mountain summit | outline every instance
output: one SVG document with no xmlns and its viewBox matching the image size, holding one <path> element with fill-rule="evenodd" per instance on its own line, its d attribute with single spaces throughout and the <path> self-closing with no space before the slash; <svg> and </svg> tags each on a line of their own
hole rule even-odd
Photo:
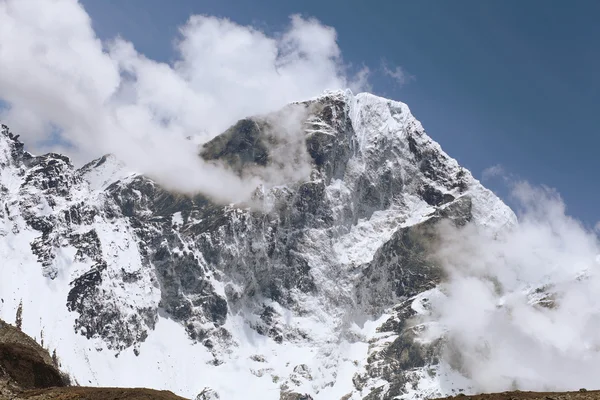
<svg viewBox="0 0 600 400">
<path fill-rule="evenodd" d="M 193 196 L 170 192 L 150 178 L 131 171 L 112 156 L 105 156 L 78 169 L 62 154 L 31 155 L 5 125 L 0 135 L 0 317 L 10 322 L 21 309 L 22 330 L 59 354 L 63 368 L 81 385 L 152 387 L 199 399 L 394 399 L 450 395 L 468 385 L 459 373 L 439 360 L 439 342 L 423 343 L 408 319 L 427 310 L 427 296 L 444 279 L 444 272 L 432 257 L 438 225 L 444 221 L 459 226 L 471 223 L 488 230 L 500 230 L 517 222 L 513 212 L 429 138 L 405 104 L 362 93 L 336 91 L 293 106 L 303 110 L 299 133 L 281 135 L 282 112 L 242 120 L 198 150 L 202 158 L 240 174 L 280 173 L 272 185 L 258 185 L 250 202 L 223 205 L 201 194 Z"/>
</svg>

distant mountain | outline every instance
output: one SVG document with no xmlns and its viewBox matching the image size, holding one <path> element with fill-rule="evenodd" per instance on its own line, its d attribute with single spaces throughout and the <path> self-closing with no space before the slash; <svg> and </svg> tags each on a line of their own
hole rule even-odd
<svg viewBox="0 0 600 400">
<path fill-rule="evenodd" d="M 405 104 L 370 95 L 338 90 L 296 105 L 305 111 L 301 126 L 309 171 L 303 179 L 257 188 L 251 203 L 223 205 L 201 195 L 191 196 L 170 192 L 148 177 L 135 173 L 109 154 L 76 170 L 67 157 L 54 153 L 33 157 L 5 126 L 0 135 L 0 317 L 11 322 L 21 304 L 23 330 L 59 353 L 64 369 L 82 385 L 152 387 L 199 399 L 379 399 L 436 397 L 468 388 L 468 381 L 454 370 L 440 367 L 439 352 L 441 339 L 430 344 L 413 340 L 417 334 L 407 321 L 411 316 L 427 312 L 427 300 L 445 274 L 430 256 L 436 241 L 436 226 L 444 220 L 456 225 L 475 224 L 483 229 L 500 230 L 517 222 L 513 212 L 429 138 Z M 278 134 L 277 114 L 243 120 L 198 150 L 204 160 L 226 166 L 242 176 L 267 168 L 278 172 L 303 161 L 300 153 L 282 157 L 288 139 Z"/>
</svg>

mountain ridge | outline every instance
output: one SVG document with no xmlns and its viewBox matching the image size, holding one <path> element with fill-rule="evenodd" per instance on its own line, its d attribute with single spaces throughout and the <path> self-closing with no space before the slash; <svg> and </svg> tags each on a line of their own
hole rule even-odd
<svg viewBox="0 0 600 400">
<path fill-rule="evenodd" d="M 434 346 L 417 345 L 407 319 L 423 310 L 423 302 L 443 277 L 443 271 L 430 260 L 438 222 L 447 221 L 458 226 L 471 223 L 490 230 L 504 229 L 517 221 L 512 211 L 429 138 L 405 104 L 365 94 L 337 91 L 298 104 L 307 111 L 301 126 L 311 173 L 306 180 L 258 187 L 252 200 L 267 205 L 261 209 L 218 204 L 205 197 L 174 194 L 143 175 L 128 172 L 114 157 L 105 156 L 77 170 L 64 155 L 51 154 L 35 157 L 24 151 L 22 143 L 4 128 L 0 137 L 1 255 L 11 264 L 1 270 L 3 302 L 0 317 L 10 318 L 19 302 L 23 303 L 25 331 L 34 336 L 43 330 L 46 342 L 57 348 L 70 372 L 84 383 L 107 386 L 134 385 L 168 389 L 192 397 L 209 385 L 224 398 L 243 398 L 244 394 L 226 384 L 228 378 L 253 385 L 268 399 L 292 393 L 308 394 L 315 398 L 380 399 L 427 397 L 447 394 L 436 382 L 444 378 Z M 242 124 L 203 149 L 204 158 L 242 171 L 279 161 L 269 146 L 246 145 L 240 137 L 262 138 L 270 132 Z M 116 372 L 143 368 L 145 376 L 115 378 Z M 193 365 L 203 372 L 181 374 L 181 365 Z M 389 354 L 404 354 L 397 362 Z M 205 376 L 206 383 L 197 382 L 197 375 Z"/>
</svg>

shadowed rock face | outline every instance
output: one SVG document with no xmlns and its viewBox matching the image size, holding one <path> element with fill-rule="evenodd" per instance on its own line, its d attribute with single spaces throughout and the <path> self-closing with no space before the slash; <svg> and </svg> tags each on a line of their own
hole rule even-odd
<svg viewBox="0 0 600 400">
<path fill-rule="evenodd" d="M 0 369 L 9 379 L 13 381 L 20 387 L 24 389 L 43 388 L 59 386 L 64 386 L 63 380 L 56 367 L 46 364 L 42 358 L 33 350 L 25 346 L 15 343 L 8 345 L 4 344 L 0 344 Z"/>
<path fill-rule="evenodd" d="M 447 220 L 457 226 L 463 226 L 471 220 L 471 200 L 467 197 L 462 197 L 445 208 L 436 210 L 425 222 L 397 230 L 387 242 L 377 250 L 371 262 L 365 269 L 365 277 L 369 279 L 366 287 L 381 282 L 388 287 L 379 286 L 376 292 L 384 297 L 381 302 L 385 302 L 390 293 L 394 293 L 399 298 L 409 298 L 434 287 L 443 279 L 444 273 L 438 266 L 436 260 L 432 258 L 432 253 L 436 246 L 438 239 L 437 225 L 442 221 Z"/>
<path fill-rule="evenodd" d="M 218 160 L 223 162 L 240 175 L 245 167 L 252 166 L 266 166 L 269 161 L 269 142 L 274 139 L 266 135 L 264 131 L 265 126 L 258 121 L 250 119 L 243 119 L 222 134 L 218 136 L 204 145 L 200 154 L 202 158 L 208 161 Z"/>
<path fill-rule="evenodd" d="M 314 343 L 314 333 L 292 323 L 294 317 L 325 319 L 333 341 L 359 341 L 348 328 L 359 320 L 378 318 L 390 308 L 394 316 L 379 329 L 399 337 L 372 351 L 363 363 L 364 373 L 355 376 L 354 388 L 365 397 L 389 399 L 402 392 L 407 370 L 435 363 L 435 346 L 426 349 L 415 345 L 404 321 L 411 316 L 408 299 L 437 285 L 445 276 L 431 256 L 437 241 L 437 225 L 444 220 L 459 226 L 480 221 L 481 210 L 486 201 L 502 205 L 494 208 L 499 220 L 511 221 L 512 213 L 431 141 L 405 105 L 370 96 L 335 93 L 295 105 L 306 110 L 298 134 L 311 168 L 309 177 L 282 185 L 256 188 L 251 207 L 243 204 L 221 205 L 201 195 L 189 196 L 168 191 L 147 177 L 135 174 L 120 174 L 113 157 L 107 155 L 76 170 L 66 157 L 55 154 L 34 157 L 23 151 L 23 145 L 3 131 L 8 151 L 0 156 L 0 163 L 10 169 L 20 184 L 17 190 L 0 187 L 3 218 L 23 217 L 26 227 L 14 223 L 12 230 L 27 229 L 38 233 L 30 245 L 47 280 L 57 279 L 63 255 L 71 253 L 76 267 L 64 300 L 69 311 L 77 314 L 74 330 L 90 339 L 101 339 L 116 353 L 133 347 L 139 355 L 139 345 L 153 333 L 160 313 L 181 324 L 191 339 L 205 345 L 213 354 L 215 366 L 241 339 L 224 327 L 233 314 L 242 318 L 250 329 L 277 342 Z M 280 165 L 281 139 L 269 116 L 244 119 L 205 145 L 198 152 L 206 161 L 224 166 L 243 176 Z M 381 379 L 391 384 L 385 392 L 365 393 L 371 382 Z M 291 378 L 281 383 L 285 394 L 303 396 Z M 93 180 L 106 183 L 95 188 Z"/>
<path fill-rule="evenodd" d="M 67 382 L 54 363 L 48 352 L 32 339 L 15 327 L 0 320 L 0 399 L 13 399 L 16 394 L 24 390 L 40 388 L 59 387 L 66 386 Z"/>
</svg>

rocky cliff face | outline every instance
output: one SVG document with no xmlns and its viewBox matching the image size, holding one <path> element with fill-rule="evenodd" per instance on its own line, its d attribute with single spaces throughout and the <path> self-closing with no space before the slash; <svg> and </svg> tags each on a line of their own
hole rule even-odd
<svg viewBox="0 0 600 400">
<path fill-rule="evenodd" d="M 201 195 L 190 196 L 169 192 L 152 180 L 129 170 L 112 156 L 105 156 L 76 170 L 67 157 L 55 153 L 36 157 L 24 151 L 22 143 L 3 126 L 0 138 L 0 256 L 5 260 L 0 268 L 0 317 L 12 319 L 19 303 L 23 304 L 24 329 L 33 336 L 40 335 L 61 354 L 70 373 L 85 383 L 107 385 L 144 385 L 191 396 L 201 392 L 227 399 L 248 398 L 244 385 L 252 385 L 261 399 L 306 395 L 316 399 L 386 399 L 447 393 L 437 382 L 445 377 L 438 367 L 437 343 L 417 343 L 407 318 L 425 309 L 427 296 L 443 278 L 443 272 L 430 256 L 436 241 L 436 225 L 443 220 L 461 226 L 469 223 L 496 230 L 515 222 L 515 215 L 427 136 L 406 105 L 367 94 L 333 92 L 295 106 L 305 110 L 301 125 L 301 149 L 287 161 L 308 163 L 308 178 L 269 187 L 258 187 L 250 204 L 220 205 Z M 268 116 L 244 119 L 198 151 L 205 160 L 229 167 L 241 175 L 267 167 L 287 168 L 276 126 Z M 146 372 L 127 381 L 117 375 L 126 366 Z"/>
</svg>

